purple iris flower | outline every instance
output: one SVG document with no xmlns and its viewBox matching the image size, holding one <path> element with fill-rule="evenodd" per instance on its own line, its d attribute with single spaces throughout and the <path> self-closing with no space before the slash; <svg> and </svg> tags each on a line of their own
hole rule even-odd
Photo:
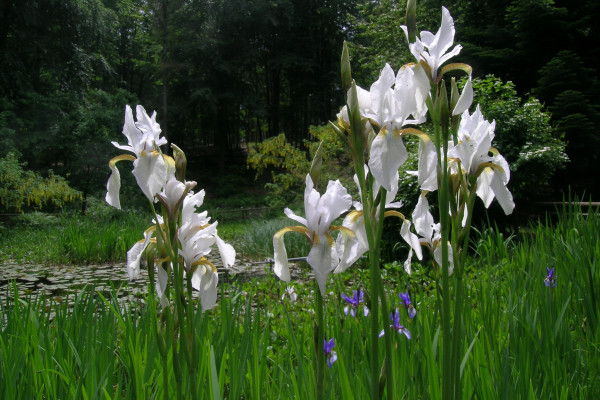
<svg viewBox="0 0 600 400">
<path fill-rule="evenodd" d="M 395 315 L 393 311 L 390 315 L 392 322 L 391 326 L 390 327 L 399 333 L 403 334 L 409 339 L 411 339 L 411 333 L 404 326 L 400 325 L 400 313 L 399 309 L 395 309 Z M 380 337 L 384 336 L 384 330 L 382 330 L 379 336 Z"/>
<path fill-rule="evenodd" d="M 545 286 L 553 288 L 557 286 L 556 277 L 554 274 L 554 267 L 550 268 L 547 267 L 547 275 L 544 280 Z"/>
<path fill-rule="evenodd" d="M 336 352 L 332 350 L 335 345 L 335 343 L 334 338 L 331 338 L 328 342 L 325 337 L 324 340 L 324 351 L 327 359 L 326 361 L 329 368 L 332 368 L 333 364 L 337 361 L 337 356 Z"/>
<path fill-rule="evenodd" d="M 405 307 L 407 310 L 409 318 L 412 319 L 416 316 L 416 310 L 412 304 L 408 292 L 406 293 L 400 293 L 399 296 L 403 302 Z"/>
<path fill-rule="evenodd" d="M 352 298 L 348 296 L 344 293 L 342 293 L 342 297 L 349 305 L 344 308 L 345 315 L 348 315 L 349 312 L 352 317 L 356 316 L 356 312 L 358 308 L 360 303 L 364 302 L 364 294 L 362 290 L 356 291 L 354 289 Z M 363 308 L 364 316 L 366 316 L 369 314 L 369 310 L 365 305 Z"/>
</svg>

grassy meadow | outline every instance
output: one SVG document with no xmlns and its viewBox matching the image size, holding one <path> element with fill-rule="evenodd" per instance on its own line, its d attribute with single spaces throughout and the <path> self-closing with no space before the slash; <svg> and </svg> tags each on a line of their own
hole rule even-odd
<svg viewBox="0 0 600 400">
<path fill-rule="evenodd" d="M 284 294 L 287 286 L 271 273 L 262 278 L 236 279 L 219 283 L 220 298 L 216 309 L 195 315 L 195 335 L 187 339 L 197 376 L 191 378 L 185 362 L 164 365 L 156 336 L 161 328 L 160 316 L 151 311 L 155 296 L 149 296 L 143 306 L 120 307 L 115 295 L 103 296 L 91 287 L 69 295 L 75 299 L 73 307 L 34 295 L 13 293 L 0 304 L 0 399 L 141 399 L 186 397 L 193 392 L 206 399 L 315 399 L 314 306 L 314 284 L 307 271 L 299 282 L 291 282 L 298 296 L 295 302 Z M 465 336 L 461 369 L 464 398 L 493 399 L 590 399 L 600 397 L 600 341 L 598 293 L 600 289 L 600 219 L 597 211 L 584 215 L 579 210 L 565 209 L 558 220 L 535 223 L 513 236 L 488 227 L 473 237 L 465 281 L 466 300 L 462 330 Z M 400 261 L 383 264 L 382 275 L 391 306 L 400 307 L 399 292 L 409 292 L 417 313 L 415 319 L 409 319 L 407 310 L 400 308 L 400 321 L 411 333 L 411 338 L 394 333 L 393 370 L 381 373 L 394 375 L 395 392 L 407 399 L 436 399 L 441 397 L 440 300 L 430 262 L 414 263 L 412 276 L 405 274 Z M 139 239 L 149 217 L 113 214 L 107 216 L 67 217 L 20 224 L 0 239 L 0 260 L 24 260 L 42 263 L 89 263 L 123 259 L 128 248 Z M 335 338 L 336 363 L 325 369 L 324 394 L 331 399 L 361 399 L 370 397 L 369 315 L 345 316 L 342 294 L 369 287 L 367 269 L 355 266 L 329 280 L 325 306 L 325 338 Z M 227 221 L 219 225 L 219 233 L 234 245 L 243 259 L 256 260 L 272 257 L 272 234 L 287 224 L 286 220 Z M 300 236 L 289 235 L 288 256 L 305 256 L 307 251 Z M 546 268 L 555 268 L 556 287 L 545 285 Z M 310 269 L 306 264 L 298 264 L 303 272 Z"/>
</svg>

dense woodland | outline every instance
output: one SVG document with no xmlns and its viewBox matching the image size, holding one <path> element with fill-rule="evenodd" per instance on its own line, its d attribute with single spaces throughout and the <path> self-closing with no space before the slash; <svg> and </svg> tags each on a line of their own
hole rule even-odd
<svg viewBox="0 0 600 400">
<path fill-rule="evenodd" d="M 290 142 L 297 143 L 308 137 L 309 125 L 322 125 L 333 119 L 344 101 L 339 78 L 339 61 L 343 40 L 350 41 L 353 73 L 359 85 L 370 85 L 386 61 L 396 69 L 411 60 L 400 25 L 404 24 L 405 1 L 333 0 L 2 0 L 0 7 L 0 155 L 16 150 L 31 169 L 44 172 L 50 169 L 67 178 L 73 187 L 87 194 L 102 191 L 109 172 L 107 161 L 118 152 L 109 141 L 124 142 L 121 132 L 125 104 L 143 104 L 148 111 L 156 110 L 164 135 L 192 155 L 191 162 L 202 163 L 194 154 L 212 154 L 215 171 L 227 172 L 228 158 L 242 147 L 284 133 Z M 552 0 L 431 0 L 418 2 L 418 20 L 423 30 L 434 30 L 439 24 L 441 5 L 447 6 L 455 20 L 457 34 L 455 41 L 464 47 L 457 60 L 471 64 L 478 78 L 489 74 L 514 83 L 519 96 L 534 95 L 552 115 L 557 134 L 564 138 L 570 162 L 553 180 L 557 195 L 570 184 L 577 192 L 596 195 L 600 192 L 596 174 L 600 169 L 600 81 L 599 26 L 600 2 Z"/>
</svg>

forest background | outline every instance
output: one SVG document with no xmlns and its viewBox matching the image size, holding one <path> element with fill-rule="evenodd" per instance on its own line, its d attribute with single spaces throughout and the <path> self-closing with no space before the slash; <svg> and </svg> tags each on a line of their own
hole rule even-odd
<svg viewBox="0 0 600 400">
<path fill-rule="evenodd" d="M 301 147 L 313 126 L 325 126 L 345 103 L 338 71 L 343 40 L 349 41 L 353 74 L 359 85 L 374 81 L 386 61 L 396 70 L 412 59 L 400 27 L 404 22 L 405 1 L 323 0 L 1 0 L 0 11 L 0 160 L 11 152 L 25 168 L 45 176 L 50 172 L 68 179 L 69 185 L 84 195 L 102 196 L 110 170 L 106 161 L 119 152 L 109 142 L 124 142 L 121 134 L 125 104 L 142 104 L 150 112 L 155 109 L 165 137 L 185 150 L 189 160 L 189 178 L 222 197 L 238 193 L 242 185 L 257 185 L 246 165 L 247 146 L 285 134 L 286 143 Z M 499 150 L 509 158 L 513 144 L 516 148 L 510 168 L 520 168 L 514 157 L 528 158 L 528 137 L 519 131 L 519 118 L 547 127 L 545 135 L 563 146 L 568 159 L 528 166 L 530 170 L 553 172 L 543 180 L 522 178 L 509 186 L 518 198 L 529 200 L 559 199 L 569 187 L 575 194 L 597 196 L 600 192 L 596 171 L 600 171 L 600 92 L 599 24 L 600 3 L 587 1 L 515 0 L 424 0 L 418 2 L 418 29 L 434 31 L 439 24 L 442 4 L 453 14 L 457 33 L 455 41 L 463 46 L 459 61 L 472 65 L 476 79 L 492 75 L 499 79 L 488 78 L 484 93 L 496 92 L 487 105 L 488 112 L 499 101 L 504 103 L 503 113 L 483 112 L 487 119 L 502 118 L 516 128 L 496 131 Z"/>
</svg>

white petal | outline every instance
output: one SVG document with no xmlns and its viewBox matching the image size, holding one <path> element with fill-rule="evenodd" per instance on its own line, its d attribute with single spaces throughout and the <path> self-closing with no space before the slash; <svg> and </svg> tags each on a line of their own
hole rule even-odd
<svg viewBox="0 0 600 400">
<path fill-rule="evenodd" d="M 215 234 L 216 243 L 221 256 L 222 261 L 225 268 L 230 268 L 235 262 L 236 252 L 233 246 L 223 241 L 219 236 Z"/>
<path fill-rule="evenodd" d="M 338 265 L 340 257 L 338 256 L 334 241 L 330 237 L 316 236 L 313 245 L 306 260 L 313 270 L 322 295 L 324 296 L 326 292 L 326 283 L 329 273 Z"/>
<path fill-rule="evenodd" d="M 273 238 L 274 258 L 274 271 L 277 276 L 282 280 L 286 282 L 290 282 L 290 277 L 288 260 L 287 253 L 284 242 L 283 235 L 289 231 L 285 228 L 276 233 Z"/>
<path fill-rule="evenodd" d="M 161 266 L 157 267 L 156 285 L 156 289 L 160 300 L 160 304 L 164 307 L 167 307 L 169 304 L 168 300 L 165 295 L 166 290 L 168 281 L 168 274 L 166 270 Z"/>
<path fill-rule="evenodd" d="M 106 202 L 110 205 L 118 209 L 122 209 L 121 208 L 119 196 L 120 188 L 121 184 L 120 173 L 116 165 L 110 165 L 112 172 L 107 183 L 107 192 L 105 198 Z"/>
<path fill-rule="evenodd" d="M 285 208 L 284 211 L 285 215 L 289 218 L 298 222 L 304 225 L 305 226 L 307 226 L 307 220 L 304 218 L 295 214 L 293 211 L 288 208 Z"/>
<path fill-rule="evenodd" d="M 515 206 L 512 195 L 505 184 L 502 180 L 499 173 L 495 172 L 491 183 L 491 187 L 493 191 L 498 202 L 499 202 L 505 213 L 507 215 L 511 214 Z"/>
<path fill-rule="evenodd" d="M 433 237 L 433 232 L 434 220 L 429 210 L 429 204 L 425 196 L 426 195 L 421 195 L 413 212 L 412 216 L 416 231 L 418 235 L 426 239 L 430 244 Z"/>
<path fill-rule="evenodd" d="M 441 243 L 438 242 L 434 250 L 434 258 L 437 264 L 441 267 L 442 267 L 442 252 Z M 447 243 L 448 253 L 448 271 L 450 276 L 453 272 L 454 265 L 453 264 L 453 253 L 452 248 L 450 243 Z"/>
<path fill-rule="evenodd" d="M 488 208 L 492 201 L 494 197 L 494 193 L 491 187 L 491 182 L 494 175 L 494 171 L 488 166 L 479 176 L 477 180 L 477 188 L 476 192 L 478 196 L 482 199 L 486 208 Z"/>
<path fill-rule="evenodd" d="M 473 92 L 472 79 L 470 74 L 467 81 L 459 98 L 451 115 L 457 115 L 461 114 L 465 111 L 468 110 L 472 103 L 473 99 Z"/>
<path fill-rule="evenodd" d="M 419 159 L 418 182 L 422 190 L 430 191 L 434 191 L 438 189 L 437 176 L 437 153 L 433 141 L 427 138 L 428 139 L 420 139 L 418 154 Z"/>
<path fill-rule="evenodd" d="M 126 105 L 125 115 L 125 119 L 122 132 L 127 138 L 129 146 L 136 156 L 140 153 L 142 149 L 140 145 L 141 140 L 143 135 L 141 131 L 136 127 L 133 117 L 132 111 L 129 105 Z M 125 149 L 125 146 L 121 147 L 117 144 L 113 143 L 117 147 Z"/>
<path fill-rule="evenodd" d="M 139 276 L 140 270 L 141 255 L 148 245 L 152 234 L 150 233 L 145 233 L 145 240 L 136 242 L 127 253 L 127 267 L 129 279 L 132 280 Z"/>
<path fill-rule="evenodd" d="M 167 167 L 163 158 L 159 153 L 153 152 L 141 154 L 134 162 L 134 166 L 133 173 L 139 186 L 150 201 L 154 201 L 155 194 L 159 193 L 166 182 L 167 176 Z"/>
<path fill-rule="evenodd" d="M 182 213 L 182 221 L 184 222 L 189 221 L 196 212 L 196 207 L 200 207 L 203 203 L 205 195 L 205 190 L 201 190 L 195 194 L 190 191 L 187 195 L 183 202 Z"/>
<path fill-rule="evenodd" d="M 317 212 L 319 216 L 319 220 L 317 222 L 317 226 L 310 226 L 309 229 L 318 233 L 321 234 L 328 230 L 331 223 L 352 206 L 352 198 L 343 185 L 337 180 L 335 181 L 329 181 L 326 191 L 320 199 Z"/>
<path fill-rule="evenodd" d="M 401 236 L 405 241 L 415 252 L 419 260 L 422 260 L 422 254 L 421 245 L 418 237 L 410 231 L 411 222 L 407 220 L 404 220 L 401 229 Z"/>
<path fill-rule="evenodd" d="M 404 269 L 408 275 L 411 275 L 412 270 L 411 269 L 411 261 L 413 252 L 412 247 L 409 247 L 409 253 L 407 258 L 403 265 Z"/>
<path fill-rule="evenodd" d="M 361 257 L 364 252 L 361 253 L 362 249 L 359 245 L 359 241 L 356 235 L 350 233 L 341 229 L 335 243 L 337 253 L 340 257 L 340 261 L 334 270 L 334 273 L 340 273 L 344 271 Z"/>
<path fill-rule="evenodd" d="M 369 163 L 368 164 L 372 174 L 382 187 L 384 187 L 387 191 L 391 191 L 395 183 L 395 179 L 399 168 L 407 159 L 408 155 L 401 136 L 399 133 L 391 133 L 383 128 L 374 139 L 371 146 Z"/>
<path fill-rule="evenodd" d="M 215 307 L 217 299 L 217 294 L 218 274 L 209 269 L 204 266 L 199 266 L 194 273 L 192 279 L 192 286 L 200 292 L 200 296 L 201 306 L 203 311 L 209 310 Z"/>
</svg>

